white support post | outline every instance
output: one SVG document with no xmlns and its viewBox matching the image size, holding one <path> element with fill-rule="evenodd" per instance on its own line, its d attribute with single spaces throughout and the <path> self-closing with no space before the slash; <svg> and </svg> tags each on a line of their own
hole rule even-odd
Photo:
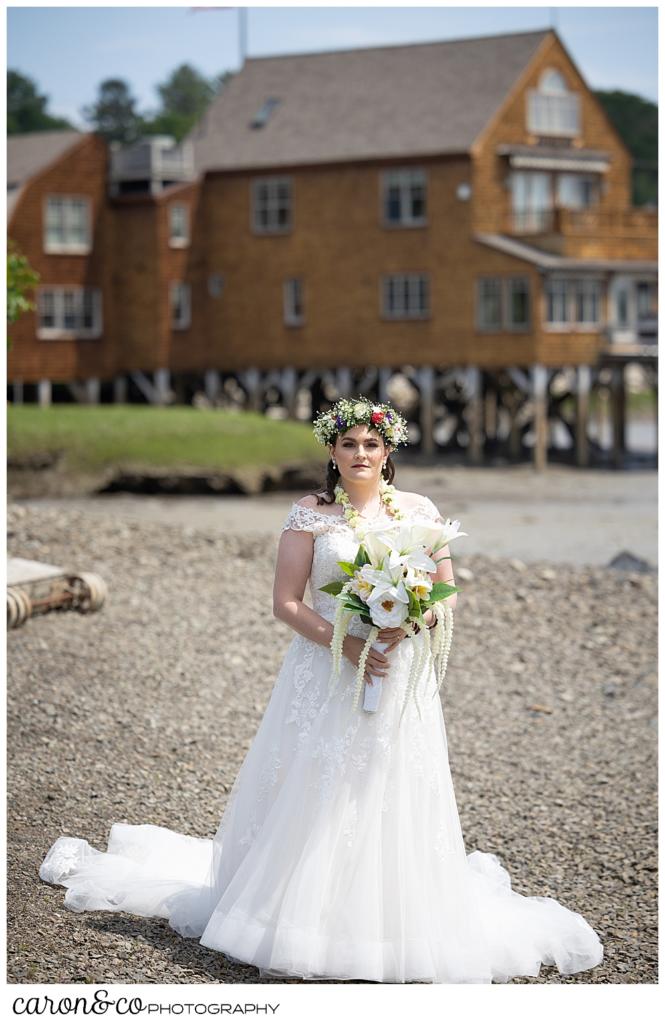
<svg viewBox="0 0 665 1024">
<path fill-rule="evenodd" d="M 40 379 L 38 382 L 38 403 L 40 407 L 47 407 L 51 405 L 52 397 L 52 392 L 51 381 L 48 379 Z"/>
<path fill-rule="evenodd" d="M 222 389 L 221 382 L 221 377 L 219 371 L 213 369 L 205 370 L 204 377 L 204 391 L 207 399 L 213 403 L 219 398 Z"/>
<path fill-rule="evenodd" d="M 99 404 L 100 396 L 100 382 L 99 378 L 86 378 L 84 385 L 85 403 L 88 404 Z"/>
<path fill-rule="evenodd" d="M 23 405 L 24 399 L 23 380 L 19 378 L 15 378 L 12 383 L 13 386 L 12 391 L 12 404 L 17 405 Z"/>
<path fill-rule="evenodd" d="M 432 366 L 422 366 L 417 369 L 416 376 L 420 392 L 420 411 L 421 453 L 431 457 L 435 451 L 435 446 L 433 434 L 434 422 L 433 398 L 434 392 L 434 374 Z"/>
<path fill-rule="evenodd" d="M 248 409 L 254 411 L 258 411 L 260 406 L 260 402 L 261 372 L 256 368 L 250 368 L 241 373 L 240 377 L 248 392 Z"/>
<path fill-rule="evenodd" d="M 170 371 L 166 368 L 161 368 L 154 371 L 154 386 L 156 397 L 156 404 L 163 405 L 168 404 L 172 397 L 170 382 Z"/>
<path fill-rule="evenodd" d="M 588 428 L 589 414 L 589 397 L 591 385 L 591 368 L 588 364 L 576 367 L 576 413 L 575 436 L 575 452 L 576 464 L 580 466 L 588 466 L 589 460 Z"/>
<path fill-rule="evenodd" d="M 539 363 L 531 366 L 532 390 L 532 395 L 534 410 L 534 428 L 535 432 L 534 455 L 534 467 L 538 472 L 545 469 L 547 462 L 548 423 L 547 412 L 547 368 Z"/>
<path fill-rule="evenodd" d="M 288 415 L 289 419 L 295 419 L 296 415 L 297 381 L 297 373 L 294 367 L 285 367 L 281 372 L 281 388 L 283 399 Z"/>
<path fill-rule="evenodd" d="M 346 367 L 337 368 L 335 386 L 340 396 L 340 397 L 349 398 L 353 397 L 352 392 L 352 374 L 350 369 Z"/>
<path fill-rule="evenodd" d="M 612 412 L 612 465 L 617 469 L 623 467 L 626 444 L 626 403 L 625 368 L 623 364 L 612 366 L 611 400 Z"/>
<path fill-rule="evenodd" d="M 466 421 L 469 438 L 467 451 L 468 455 L 468 461 L 472 464 L 480 464 L 482 459 L 481 382 L 481 373 L 479 367 L 471 366 L 466 368 L 465 375 L 467 383 L 468 397 Z"/>
</svg>

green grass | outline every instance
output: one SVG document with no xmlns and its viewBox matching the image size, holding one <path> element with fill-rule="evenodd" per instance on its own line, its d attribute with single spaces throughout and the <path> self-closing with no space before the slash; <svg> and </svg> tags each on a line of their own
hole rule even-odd
<svg viewBox="0 0 665 1024">
<path fill-rule="evenodd" d="M 8 452 L 10 457 L 24 457 L 34 452 L 64 451 L 64 467 L 72 471 L 95 471 L 112 464 L 127 466 L 168 468 L 191 467 L 225 470 L 246 466 L 259 466 L 311 459 L 324 461 L 323 450 L 313 437 L 311 426 L 291 421 L 271 420 L 258 413 L 223 410 L 199 410 L 188 407 L 167 408 L 127 405 L 82 406 L 74 405 L 55 405 L 45 408 L 26 406 L 8 406 Z"/>
</svg>

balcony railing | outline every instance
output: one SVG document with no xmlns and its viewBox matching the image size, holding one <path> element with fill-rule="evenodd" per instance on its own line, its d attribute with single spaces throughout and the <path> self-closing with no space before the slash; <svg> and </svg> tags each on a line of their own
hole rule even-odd
<svg viewBox="0 0 665 1024">
<path fill-rule="evenodd" d="M 123 182 L 149 182 L 154 189 L 158 189 L 164 182 L 176 182 L 192 180 L 195 176 L 191 143 L 187 142 L 177 145 L 170 136 L 154 136 L 144 138 L 130 146 L 112 146 L 111 157 L 110 177 L 112 189 Z"/>
<path fill-rule="evenodd" d="M 624 237 L 656 236 L 658 228 L 658 214 L 656 210 L 629 209 L 617 210 L 598 210 L 590 209 L 578 210 L 562 209 L 557 211 L 558 219 L 558 230 L 564 235 L 606 235 Z"/>
<path fill-rule="evenodd" d="M 528 234 L 541 234 L 548 233 L 566 236 L 638 238 L 645 237 L 656 237 L 658 228 L 658 210 L 627 209 L 611 210 L 553 208 L 555 209 L 527 209 L 512 212 L 510 216 L 511 233 Z"/>
<path fill-rule="evenodd" d="M 548 209 L 525 209 L 512 212 L 510 224 L 512 232 L 523 234 L 539 234 L 554 231 L 555 215 L 555 211 Z"/>
</svg>

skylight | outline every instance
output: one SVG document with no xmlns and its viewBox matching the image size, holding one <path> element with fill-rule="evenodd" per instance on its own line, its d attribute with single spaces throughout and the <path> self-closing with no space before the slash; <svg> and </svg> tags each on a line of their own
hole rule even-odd
<svg viewBox="0 0 665 1024">
<path fill-rule="evenodd" d="M 269 97 L 254 117 L 250 123 L 251 129 L 259 129 L 264 127 L 267 123 L 273 111 L 281 102 L 280 98 Z"/>
</svg>

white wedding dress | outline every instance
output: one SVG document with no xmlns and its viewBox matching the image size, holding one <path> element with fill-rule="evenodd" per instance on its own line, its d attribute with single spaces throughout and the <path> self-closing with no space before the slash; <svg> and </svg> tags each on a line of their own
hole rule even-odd
<svg viewBox="0 0 665 1024">
<path fill-rule="evenodd" d="M 75 911 L 103 910 L 164 917 L 175 931 L 235 960 L 258 966 L 261 976 L 315 979 L 360 979 L 373 982 L 486 983 L 539 974 L 540 964 L 555 964 L 563 975 L 588 970 L 601 962 L 604 950 L 596 933 L 581 916 L 550 898 L 526 897 L 512 890 L 508 873 L 491 853 L 465 851 L 448 762 L 444 719 L 433 670 L 418 688 L 422 721 L 412 700 L 398 725 L 415 640 L 406 637 L 391 653 L 378 712 L 351 711 L 356 668 L 345 658 L 334 692 L 328 695 L 331 650 L 296 634 L 288 647 L 259 728 L 237 776 L 215 838 L 187 836 L 153 824 L 113 824 L 106 853 L 94 849 L 83 839 L 60 837 L 50 849 L 38 872 L 42 880 L 67 887 L 64 905 Z M 353 559 L 358 545 L 350 526 L 339 516 L 293 504 L 283 529 L 310 530 L 315 537 L 310 589 L 313 609 L 329 621 L 334 619 L 335 599 L 317 588 L 344 576 L 336 561 Z M 432 501 L 423 497 L 408 515 L 440 518 Z M 366 637 L 370 627 L 354 616 L 349 632 Z"/>
</svg>

